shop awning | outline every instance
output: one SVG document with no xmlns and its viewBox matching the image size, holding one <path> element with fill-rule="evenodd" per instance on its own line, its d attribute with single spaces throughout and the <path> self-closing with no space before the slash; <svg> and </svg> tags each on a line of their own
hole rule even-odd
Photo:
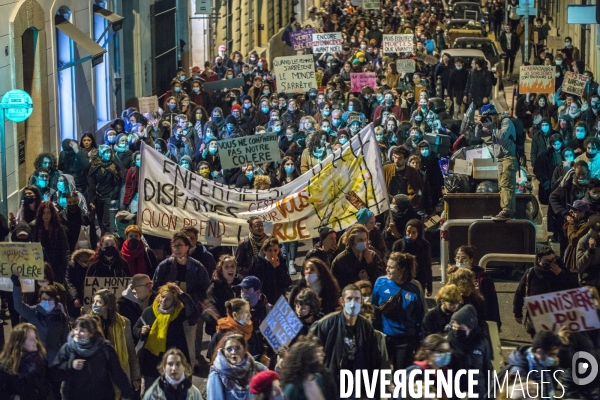
<svg viewBox="0 0 600 400">
<path fill-rule="evenodd" d="M 61 70 L 68 68 L 74 65 L 80 64 L 91 59 L 92 61 L 92 66 L 96 66 L 103 61 L 103 55 L 107 51 L 99 45 L 86 34 L 77 28 L 77 27 L 61 16 L 55 16 L 55 24 L 56 28 L 66 35 L 89 54 L 89 56 L 78 60 L 74 60 L 70 63 L 59 68 Z"/>
<path fill-rule="evenodd" d="M 124 17 L 117 14 L 111 11 L 94 4 L 93 7 L 93 13 L 107 20 L 111 25 L 114 33 L 119 30 L 122 29 Z"/>
</svg>

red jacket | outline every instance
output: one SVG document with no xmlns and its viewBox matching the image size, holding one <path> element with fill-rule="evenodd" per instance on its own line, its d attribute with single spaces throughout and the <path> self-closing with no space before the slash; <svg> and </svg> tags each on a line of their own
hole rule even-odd
<svg viewBox="0 0 600 400">
<path fill-rule="evenodd" d="M 126 177 L 125 192 L 123 202 L 124 205 L 127 206 L 129 205 L 135 196 L 138 191 L 138 168 L 135 166 L 128 169 Z"/>
</svg>

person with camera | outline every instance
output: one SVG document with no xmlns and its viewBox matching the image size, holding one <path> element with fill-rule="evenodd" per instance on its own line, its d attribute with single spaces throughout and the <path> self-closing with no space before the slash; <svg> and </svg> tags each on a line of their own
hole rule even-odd
<svg viewBox="0 0 600 400">
<path fill-rule="evenodd" d="M 475 136 L 493 144 L 494 154 L 498 167 L 498 182 L 500 190 L 500 205 L 502 210 L 494 219 L 509 219 L 514 218 L 516 203 L 515 189 L 516 183 L 516 173 L 519 167 L 518 164 L 516 148 L 516 132 L 514 124 L 508 116 L 503 114 L 499 114 L 493 104 L 487 104 L 481 107 L 477 125 L 475 131 Z"/>
<path fill-rule="evenodd" d="M 528 313 L 525 317 L 525 322 L 523 320 L 523 309 L 525 297 L 538 295 L 571 289 L 579 287 L 575 275 L 570 273 L 564 266 L 562 262 L 556 255 L 553 249 L 547 246 L 540 246 L 536 252 L 536 262 L 534 267 L 529 268 L 523 276 L 515 292 L 513 307 L 516 322 L 520 324 L 525 323 L 525 327 L 532 338 L 535 334 L 535 329 Z M 579 247 L 578 249 L 578 259 L 579 257 Z M 586 239 L 587 235 L 582 239 Z"/>
</svg>

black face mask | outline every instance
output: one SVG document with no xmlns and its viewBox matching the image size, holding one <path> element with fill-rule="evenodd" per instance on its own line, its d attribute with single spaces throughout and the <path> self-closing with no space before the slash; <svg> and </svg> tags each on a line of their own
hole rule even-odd
<svg viewBox="0 0 600 400">
<path fill-rule="evenodd" d="M 24 198 L 24 203 L 28 205 L 34 204 L 36 200 L 35 197 L 29 196 L 28 196 Z"/>
<path fill-rule="evenodd" d="M 129 246 L 129 247 L 131 250 L 135 250 L 139 247 L 140 243 L 140 242 L 138 239 L 134 238 L 128 240 Z"/>
<path fill-rule="evenodd" d="M 467 341 L 468 337 L 466 331 L 462 330 L 457 330 L 451 329 L 448 333 L 448 337 L 452 342 L 452 338 L 453 339 L 459 342 L 463 342 Z"/>
<path fill-rule="evenodd" d="M 67 208 L 68 212 L 74 214 L 80 212 L 80 208 L 79 205 L 75 204 L 76 205 L 68 205 Z"/>
<path fill-rule="evenodd" d="M 118 253 L 117 247 L 109 246 L 104 248 L 103 247 L 103 252 L 106 257 L 115 257 Z"/>
</svg>

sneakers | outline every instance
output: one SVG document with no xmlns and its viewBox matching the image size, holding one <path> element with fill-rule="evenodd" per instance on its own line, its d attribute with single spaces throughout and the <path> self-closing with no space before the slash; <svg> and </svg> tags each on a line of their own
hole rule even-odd
<svg viewBox="0 0 600 400">
<path fill-rule="evenodd" d="M 501 220 L 504 219 L 511 219 L 512 217 L 510 211 L 506 210 L 502 210 L 499 214 L 492 218 L 493 219 Z"/>
<path fill-rule="evenodd" d="M 290 261 L 289 263 L 288 270 L 290 275 L 295 275 L 297 272 L 293 261 Z"/>
</svg>

